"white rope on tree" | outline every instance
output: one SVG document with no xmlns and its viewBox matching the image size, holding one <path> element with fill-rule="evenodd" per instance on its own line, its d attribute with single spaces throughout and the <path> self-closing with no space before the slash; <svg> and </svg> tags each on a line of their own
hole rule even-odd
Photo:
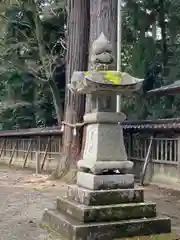
<svg viewBox="0 0 180 240">
<path fill-rule="evenodd" d="M 70 123 L 68 123 L 64 121 L 62 121 L 61 130 L 61 132 L 64 132 L 65 125 L 66 126 L 73 128 L 73 135 L 76 136 L 77 134 L 77 128 L 80 128 L 84 126 L 85 125 L 87 124 L 85 122 L 72 124 Z"/>
</svg>

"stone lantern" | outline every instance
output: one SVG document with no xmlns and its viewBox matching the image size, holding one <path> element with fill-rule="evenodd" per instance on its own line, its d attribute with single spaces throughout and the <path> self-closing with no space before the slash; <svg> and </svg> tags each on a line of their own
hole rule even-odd
<svg viewBox="0 0 180 240">
<path fill-rule="evenodd" d="M 76 185 L 69 186 L 65 196 L 57 199 L 57 210 L 47 210 L 44 212 L 43 221 L 62 234 L 62 236 L 69 240 L 111 240 L 116 238 L 165 233 L 171 232 L 171 226 L 170 219 L 156 217 L 156 203 L 144 203 L 143 189 L 134 187 L 134 175 L 132 174 L 133 162 L 127 159 L 123 136 L 123 131 L 121 123 L 125 120 L 125 115 L 121 112 L 116 114 L 116 95 L 121 93 L 126 94 L 130 94 L 141 89 L 143 81 L 142 79 L 135 78 L 126 73 L 109 70 L 113 64 L 112 47 L 102 32 L 98 39 L 93 43 L 91 55 L 91 70 L 87 72 L 74 72 L 69 89 L 77 94 L 85 94 L 90 95 L 91 103 L 91 112 L 84 114 L 84 122 L 86 125 L 86 134 L 85 145 L 82 159 L 77 162 L 78 171 Z"/>
</svg>

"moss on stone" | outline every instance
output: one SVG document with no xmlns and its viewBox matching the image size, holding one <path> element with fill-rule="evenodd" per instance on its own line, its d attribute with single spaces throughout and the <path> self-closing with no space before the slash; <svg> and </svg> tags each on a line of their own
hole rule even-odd
<svg viewBox="0 0 180 240">
<path fill-rule="evenodd" d="M 105 82 L 113 84 L 118 85 L 121 83 L 122 75 L 122 73 L 121 72 L 113 71 L 98 71 L 100 70 L 96 71 L 100 73 L 104 76 L 104 82 L 107 83 Z M 82 73 L 86 76 L 88 76 L 89 72 L 84 72 Z M 95 70 L 94 71 L 95 73 Z"/>
<path fill-rule="evenodd" d="M 131 238 L 123 238 L 113 239 L 116 240 L 169 240 L 176 239 L 180 239 L 180 235 L 178 235 L 174 233 L 170 234 L 161 234 L 157 235 L 145 236 L 138 236 Z"/>
<path fill-rule="evenodd" d="M 147 218 L 156 216 L 156 205 L 152 203 L 148 204 L 149 203 L 137 203 L 119 204 L 113 205 L 99 206 L 87 207 L 83 205 L 74 203 L 69 201 L 65 198 L 60 197 L 57 201 L 57 207 L 60 211 L 72 216 L 73 218 L 78 220 L 82 222 L 92 222 L 111 221 L 126 220 L 140 218 L 146 217 Z"/>
<path fill-rule="evenodd" d="M 48 231 L 48 235 L 49 235 L 47 240 L 67 240 L 59 234 L 59 233 L 49 226 L 45 224 L 40 224 L 40 228 L 41 228 Z"/>
</svg>

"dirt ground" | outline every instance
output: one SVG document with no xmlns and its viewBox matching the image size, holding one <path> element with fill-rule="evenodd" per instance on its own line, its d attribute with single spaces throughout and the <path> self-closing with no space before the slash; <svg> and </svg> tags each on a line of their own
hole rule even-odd
<svg viewBox="0 0 180 240">
<path fill-rule="evenodd" d="M 40 175 L 36 176 L 32 171 L 26 171 L 12 168 L 10 169 L 5 166 L 0 166 L 0 240 L 50 240 L 51 238 L 50 234 L 45 230 L 39 227 L 44 208 L 52 208 L 55 203 L 56 197 L 61 194 L 61 192 L 65 190 L 66 186 L 57 181 L 46 181 L 47 175 Z M 158 214 L 168 216 L 172 219 L 172 224 L 173 232 L 180 233 L 180 191 L 174 191 L 164 190 L 154 186 L 145 188 L 145 195 L 146 199 L 157 203 Z"/>
</svg>

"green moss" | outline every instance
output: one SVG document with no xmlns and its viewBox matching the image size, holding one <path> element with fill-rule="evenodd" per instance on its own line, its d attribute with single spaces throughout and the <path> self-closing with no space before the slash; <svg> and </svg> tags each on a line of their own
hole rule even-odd
<svg viewBox="0 0 180 240">
<path fill-rule="evenodd" d="M 120 84 L 122 76 L 123 75 L 119 72 L 114 72 L 108 71 L 104 73 L 104 75 L 105 81 L 110 82 L 113 84 Z"/>
<path fill-rule="evenodd" d="M 91 222 L 108 221 L 113 220 L 111 221 L 126 220 L 137 218 L 146 217 L 155 217 L 156 215 L 155 205 L 154 204 L 150 205 L 140 205 L 136 204 L 132 205 L 126 204 L 119 206 L 118 204 L 116 208 L 116 205 L 110 206 L 107 208 L 105 208 L 99 209 L 95 207 L 90 210 L 85 211 L 84 220 L 87 222 Z"/>
<path fill-rule="evenodd" d="M 104 76 L 104 80 L 105 82 L 109 82 L 113 84 L 117 84 L 116 85 L 120 84 L 122 78 L 122 74 L 121 72 L 111 71 L 97 71 L 103 74 Z M 88 74 L 88 72 L 83 72 L 86 77 Z"/>
<path fill-rule="evenodd" d="M 173 234 L 163 234 L 157 235 L 145 236 L 139 237 L 137 236 L 138 237 L 129 238 L 113 239 L 116 240 L 172 240 L 180 238 L 180 235 L 175 234 L 171 233 Z"/>
<path fill-rule="evenodd" d="M 64 238 L 57 232 L 53 229 L 47 225 L 43 224 L 42 224 L 39 226 L 43 229 L 48 231 L 48 236 L 47 240 L 67 240 Z"/>
<path fill-rule="evenodd" d="M 163 234 L 147 236 L 139 236 L 131 238 L 125 238 L 111 239 L 114 240 L 172 240 L 179 239 L 180 237 L 180 235 L 174 234 L 176 233 L 173 233 L 169 234 Z M 47 225 L 43 225 L 45 224 L 39 226 L 41 227 L 41 228 L 45 230 L 47 230 L 49 235 L 47 239 L 50 240 L 67 240 L 64 238 L 58 233 L 53 229 Z"/>
</svg>

